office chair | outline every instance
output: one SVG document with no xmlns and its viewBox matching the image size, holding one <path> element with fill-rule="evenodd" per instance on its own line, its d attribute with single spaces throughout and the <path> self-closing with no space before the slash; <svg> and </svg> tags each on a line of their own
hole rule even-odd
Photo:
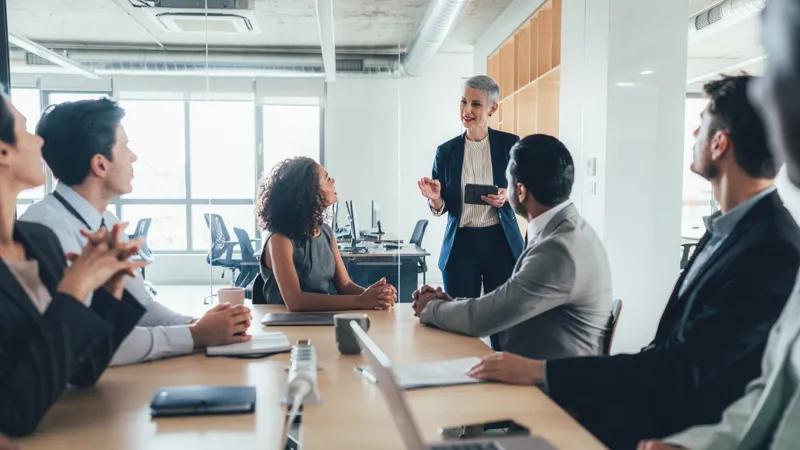
<svg viewBox="0 0 800 450">
<path fill-rule="evenodd" d="M 615 299 L 612 304 L 612 308 L 607 327 L 607 334 L 604 339 L 604 347 L 603 351 L 604 355 L 609 355 L 613 341 L 617 328 L 623 305 L 623 301 L 620 299 Z"/>
<path fill-rule="evenodd" d="M 256 255 L 252 244 L 255 240 L 250 238 L 247 232 L 240 228 L 234 227 L 233 229 L 238 241 L 241 253 L 240 273 L 233 284 L 237 287 L 247 287 L 259 272 L 260 267 L 260 263 Z"/>
<path fill-rule="evenodd" d="M 147 266 L 154 262 L 155 257 L 147 242 L 150 226 L 152 222 L 152 218 L 143 218 L 138 221 L 134 233 L 128 236 L 131 240 L 140 238 L 144 241 L 140 249 L 140 250 L 134 258 L 134 260 L 143 260 Z M 146 280 L 146 266 L 140 269 L 141 274 L 145 285 L 153 296 L 157 295 L 157 292 L 151 283 Z"/>
<path fill-rule="evenodd" d="M 429 221 L 424 219 L 418 221 L 416 225 L 411 237 L 409 243 L 417 246 L 422 248 L 422 243 Z M 423 284 L 426 284 L 426 278 L 427 268 L 426 257 L 424 256 L 420 258 L 418 265 L 418 274 L 421 273 L 423 274 Z"/>
<path fill-rule="evenodd" d="M 681 245 L 682 251 L 681 255 L 680 270 L 684 270 L 690 258 L 697 246 L 697 243 L 682 243 Z"/>
<path fill-rule="evenodd" d="M 234 247 L 240 244 L 238 241 L 231 241 L 227 228 L 221 216 L 213 213 L 205 213 L 204 216 L 206 223 L 211 233 L 211 244 L 209 252 L 207 256 L 207 263 L 214 267 L 222 267 L 223 271 L 222 278 L 224 278 L 226 269 L 231 271 L 231 286 L 235 285 L 237 271 L 241 270 L 241 259 L 233 259 L 233 253 Z"/>
</svg>

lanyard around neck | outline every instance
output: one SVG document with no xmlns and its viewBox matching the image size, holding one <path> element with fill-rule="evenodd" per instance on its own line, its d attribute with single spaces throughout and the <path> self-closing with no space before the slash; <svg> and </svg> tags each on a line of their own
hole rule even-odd
<svg viewBox="0 0 800 450">
<path fill-rule="evenodd" d="M 52 195 L 63 205 L 68 212 L 83 223 L 90 231 L 94 231 L 88 223 L 78 212 L 61 194 L 56 191 L 54 191 Z M 102 218 L 100 228 L 103 228 L 105 225 L 104 220 Z"/>
</svg>

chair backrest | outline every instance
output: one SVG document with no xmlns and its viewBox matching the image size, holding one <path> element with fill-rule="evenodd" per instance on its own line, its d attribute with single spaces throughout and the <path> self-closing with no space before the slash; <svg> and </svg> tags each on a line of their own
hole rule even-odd
<svg viewBox="0 0 800 450">
<path fill-rule="evenodd" d="M 617 328 L 623 305 L 623 301 L 621 299 L 617 299 L 612 302 L 612 307 L 607 327 L 607 334 L 605 338 L 604 353 L 605 355 L 609 355 L 613 341 Z"/>
<path fill-rule="evenodd" d="M 258 273 L 253 282 L 252 289 L 252 304 L 265 304 L 267 303 L 263 293 L 264 281 L 260 273 Z"/>
<path fill-rule="evenodd" d="M 132 239 L 140 238 L 145 240 L 140 249 L 140 256 L 149 262 L 152 262 L 152 258 L 153 254 L 151 249 L 149 248 L 147 240 L 151 223 L 153 218 L 141 218 L 137 223 L 136 228 L 133 234 L 129 236 Z"/>
<path fill-rule="evenodd" d="M 135 232 L 134 231 L 134 236 L 138 238 L 147 238 L 152 220 L 152 218 L 143 218 L 138 221 Z"/>
<path fill-rule="evenodd" d="M 413 232 L 409 243 L 422 247 L 422 243 L 425 233 L 429 221 L 424 219 L 418 221 Z"/>
<path fill-rule="evenodd" d="M 230 237 L 223 219 L 220 215 L 212 213 L 205 213 L 204 216 L 206 223 L 210 230 L 211 236 L 211 244 L 208 258 L 209 262 L 220 259 L 228 252 L 227 258 L 229 259 L 233 245 L 230 241 Z"/>
<path fill-rule="evenodd" d="M 680 245 L 682 249 L 681 258 L 680 269 L 683 270 L 686 266 L 691 256 L 697 245 L 697 243 L 684 243 Z"/>
<path fill-rule="evenodd" d="M 249 235 L 246 231 L 240 228 L 234 227 L 233 229 L 239 243 L 240 250 L 242 255 L 242 262 L 256 262 L 255 251 L 252 245 Z"/>
</svg>

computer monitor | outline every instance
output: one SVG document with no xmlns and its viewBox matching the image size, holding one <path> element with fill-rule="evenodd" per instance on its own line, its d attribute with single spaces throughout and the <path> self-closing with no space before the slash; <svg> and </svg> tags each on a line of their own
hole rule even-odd
<svg viewBox="0 0 800 450">
<path fill-rule="evenodd" d="M 379 210 L 380 208 L 378 204 L 373 200 L 371 203 L 372 210 L 371 219 L 371 228 L 373 229 L 378 228 L 379 216 Z"/>
<path fill-rule="evenodd" d="M 372 203 L 371 229 L 373 230 L 377 229 L 378 236 L 384 235 L 382 228 L 380 218 L 380 207 L 378 203 L 373 200 Z"/>
<path fill-rule="evenodd" d="M 331 206 L 331 217 L 332 215 L 331 223 L 331 227 L 334 234 L 335 235 L 338 231 L 338 203 L 339 202 L 335 203 Z"/>
<path fill-rule="evenodd" d="M 356 213 L 354 204 L 352 200 L 346 202 L 346 206 L 348 210 L 349 223 L 350 227 L 351 248 L 356 249 L 357 245 L 359 234 L 357 223 Z"/>
</svg>

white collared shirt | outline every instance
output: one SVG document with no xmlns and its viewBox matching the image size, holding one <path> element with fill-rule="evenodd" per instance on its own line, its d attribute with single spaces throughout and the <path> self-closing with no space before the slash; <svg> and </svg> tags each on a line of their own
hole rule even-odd
<svg viewBox="0 0 800 450">
<path fill-rule="evenodd" d="M 530 221 L 528 225 L 528 235 L 527 233 L 528 246 L 532 245 L 536 240 L 536 239 L 542 232 L 550 221 L 561 211 L 573 203 L 569 199 L 559 204 Z"/>
<path fill-rule="evenodd" d="M 126 291 L 146 309 L 146 313 L 120 346 L 111 361 L 111 365 L 119 365 L 139 363 L 146 361 L 187 354 L 193 352 L 194 344 L 189 327 L 192 318 L 173 311 L 153 299 L 139 274 L 135 277 L 126 279 Z M 40 201 L 30 206 L 18 220 L 38 223 L 48 226 L 58 237 L 64 252 L 80 253 L 88 240 L 79 232 L 87 226 L 69 211 L 60 201 L 50 194 Z M 95 232 L 103 221 L 108 228 L 120 222 L 112 212 L 106 211 L 101 214 L 86 200 L 75 191 L 62 183 L 58 183 L 56 190 Z M 121 240 L 125 241 L 129 238 L 123 233 Z"/>
</svg>

